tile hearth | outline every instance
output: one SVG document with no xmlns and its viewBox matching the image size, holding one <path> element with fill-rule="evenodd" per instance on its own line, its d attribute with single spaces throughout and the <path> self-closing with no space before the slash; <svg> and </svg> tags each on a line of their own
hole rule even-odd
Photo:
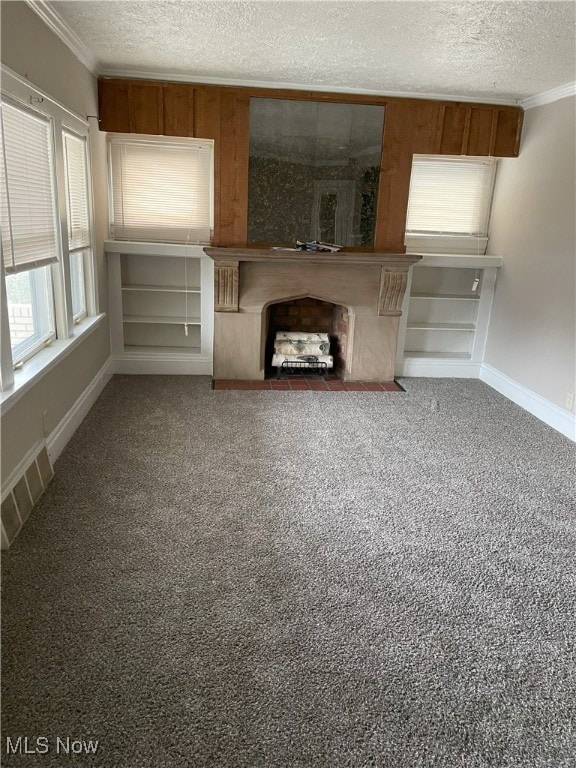
<svg viewBox="0 0 576 768">
<path fill-rule="evenodd" d="M 347 382 L 343 381 L 335 375 L 328 376 L 324 379 L 317 377 L 307 377 L 296 375 L 280 379 L 250 380 L 213 380 L 212 385 L 213 390 L 247 390 L 270 391 L 303 391 L 307 390 L 318 391 L 371 392 L 404 392 L 405 390 L 395 381 L 380 382 L 376 381 L 361 381 Z"/>
</svg>

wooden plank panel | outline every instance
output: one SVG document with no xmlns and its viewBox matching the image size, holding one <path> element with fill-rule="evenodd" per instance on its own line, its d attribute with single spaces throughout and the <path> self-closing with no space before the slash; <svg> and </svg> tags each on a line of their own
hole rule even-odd
<svg viewBox="0 0 576 768">
<path fill-rule="evenodd" d="M 163 92 L 161 83 L 144 83 L 135 81 L 129 84 L 130 93 L 131 127 L 132 132 L 146 134 L 163 135 L 163 119 L 162 96 Z"/>
<path fill-rule="evenodd" d="M 221 112 L 220 141 L 221 146 L 220 163 L 221 174 L 220 189 L 220 244 L 225 246 L 244 245 L 247 239 L 248 181 L 249 139 L 249 95 L 235 93 L 221 95 Z"/>
<path fill-rule="evenodd" d="M 412 160 L 412 147 L 406 141 L 406 136 L 411 136 L 413 124 L 412 110 L 401 104 L 395 103 L 387 106 L 385 115 L 382 156 L 376 220 L 374 247 L 375 251 L 405 253 L 404 236 Z"/>
<path fill-rule="evenodd" d="M 497 157 L 517 157 L 519 153 L 520 139 L 523 117 L 523 111 L 520 107 L 516 109 L 498 109 L 498 120 L 496 130 L 496 136 L 494 144 L 494 155 Z"/>
<path fill-rule="evenodd" d="M 129 88 L 128 81 L 101 78 L 98 83 L 99 117 L 99 130 L 124 133 L 131 131 L 129 99 Z"/>
<path fill-rule="evenodd" d="M 450 104 L 445 107 L 443 128 L 439 154 L 458 155 L 462 154 L 462 148 L 468 110 L 466 105 L 458 104 Z"/>
<path fill-rule="evenodd" d="M 471 115 L 469 131 L 468 144 L 466 150 L 466 155 L 477 156 L 485 156 L 490 155 L 492 134 L 493 110 L 480 107 L 475 107 L 471 109 Z"/>
<path fill-rule="evenodd" d="M 423 101 L 419 102 L 389 104 L 386 108 L 382 159 L 378 200 L 374 249 L 378 251 L 405 253 L 404 239 L 413 154 L 436 154 L 440 144 L 444 111 L 443 104 Z"/>
<path fill-rule="evenodd" d="M 194 85 L 183 83 L 163 83 L 163 115 L 164 135 L 171 136 L 194 137 Z"/>
<path fill-rule="evenodd" d="M 194 135 L 198 138 L 210 139 L 214 141 L 214 226 L 213 245 L 221 245 L 220 226 L 220 202 L 221 152 L 220 129 L 220 111 L 221 89 L 211 87 L 201 86 L 195 88 L 194 103 Z"/>
<path fill-rule="evenodd" d="M 408 121 L 411 129 L 405 136 L 405 141 L 410 146 L 412 153 L 423 154 L 437 154 L 441 139 L 443 126 L 442 121 L 445 111 L 441 104 L 424 101 L 419 103 L 402 105 L 403 110 L 412 117 L 404 119 L 404 126 Z"/>
</svg>

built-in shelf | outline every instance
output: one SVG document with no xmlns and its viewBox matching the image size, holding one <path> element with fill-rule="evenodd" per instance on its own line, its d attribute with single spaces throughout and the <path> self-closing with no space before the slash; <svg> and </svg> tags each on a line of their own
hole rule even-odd
<svg viewBox="0 0 576 768">
<path fill-rule="evenodd" d="M 133 243 L 106 241 L 105 246 L 109 256 L 109 291 L 111 298 L 112 346 L 116 371 L 122 373 L 212 374 L 213 299 L 213 265 L 200 246 L 186 246 L 175 244 Z"/>
<path fill-rule="evenodd" d="M 431 254 L 423 257 L 411 270 L 401 321 L 397 374 L 421 376 L 477 376 L 482 361 L 497 269 L 502 263 L 501 257 Z"/>
<path fill-rule="evenodd" d="M 407 330 L 426 330 L 449 331 L 463 331 L 470 332 L 475 330 L 475 325 L 471 323 L 442 323 L 412 322 L 408 321 Z"/>
<path fill-rule="evenodd" d="M 191 293 L 200 294 L 202 290 L 198 287 L 167 286 L 155 285 L 122 285 L 122 291 L 150 292 L 171 293 Z"/>
<path fill-rule="evenodd" d="M 429 352 L 407 351 L 405 355 L 406 358 L 446 360 L 452 359 L 463 360 L 470 360 L 471 357 L 470 353 L 447 352 Z"/>
<path fill-rule="evenodd" d="M 468 295 L 446 294 L 434 294 L 416 293 L 412 293 L 410 297 L 411 299 L 437 300 L 445 300 L 468 301 L 479 301 L 480 298 L 478 294 Z"/>
<path fill-rule="evenodd" d="M 160 359 L 168 357 L 173 358 L 177 357 L 184 359 L 192 355 L 201 355 L 201 347 L 181 348 L 168 346 L 125 345 L 124 352 L 127 356 L 135 356 L 139 357 L 143 356 L 152 357 L 156 357 Z"/>
<path fill-rule="evenodd" d="M 187 325 L 200 325 L 202 320 L 198 317 L 189 317 L 187 318 L 183 316 L 177 317 L 152 315 L 146 316 L 123 315 L 123 323 L 152 324 Z"/>
</svg>

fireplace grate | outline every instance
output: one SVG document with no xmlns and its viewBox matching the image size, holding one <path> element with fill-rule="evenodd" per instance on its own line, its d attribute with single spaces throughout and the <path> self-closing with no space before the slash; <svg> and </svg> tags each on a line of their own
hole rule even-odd
<svg viewBox="0 0 576 768">
<path fill-rule="evenodd" d="M 325 362 L 317 361 L 308 361 L 284 360 L 281 365 L 277 367 L 277 378 L 279 379 L 290 374 L 300 374 L 325 376 L 327 372 L 328 367 Z"/>
</svg>

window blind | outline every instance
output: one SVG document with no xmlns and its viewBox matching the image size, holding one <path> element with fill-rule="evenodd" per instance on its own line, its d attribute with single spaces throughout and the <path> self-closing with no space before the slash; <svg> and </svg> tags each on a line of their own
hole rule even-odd
<svg viewBox="0 0 576 768">
<path fill-rule="evenodd" d="M 406 232 L 413 234 L 438 234 L 483 237 L 487 236 L 496 163 L 492 158 L 468 158 L 415 155 L 413 161 L 410 188 Z"/>
<path fill-rule="evenodd" d="M 90 246 L 90 230 L 88 192 L 88 181 L 86 151 L 86 139 L 63 130 L 63 138 L 65 173 L 68 235 L 70 253 Z"/>
<path fill-rule="evenodd" d="M 210 243 L 212 200 L 212 144 L 208 142 L 161 139 L 128 139 L 111 137 L 110 144 L 111 183 L 112 188 L 111 233 L 114 238 L 158 242 Z"/>
<path fill-rule="evenodd" d="M 57 214 L 53 165 L 53 150 L 51 124 L 48 119 L 4 101 L 1 108 L 1 144 L 0 217 L 2 232 L 2 249 L 6 273 L 15 273 L 49 264 L 58 260 Z"/>
</svg>

